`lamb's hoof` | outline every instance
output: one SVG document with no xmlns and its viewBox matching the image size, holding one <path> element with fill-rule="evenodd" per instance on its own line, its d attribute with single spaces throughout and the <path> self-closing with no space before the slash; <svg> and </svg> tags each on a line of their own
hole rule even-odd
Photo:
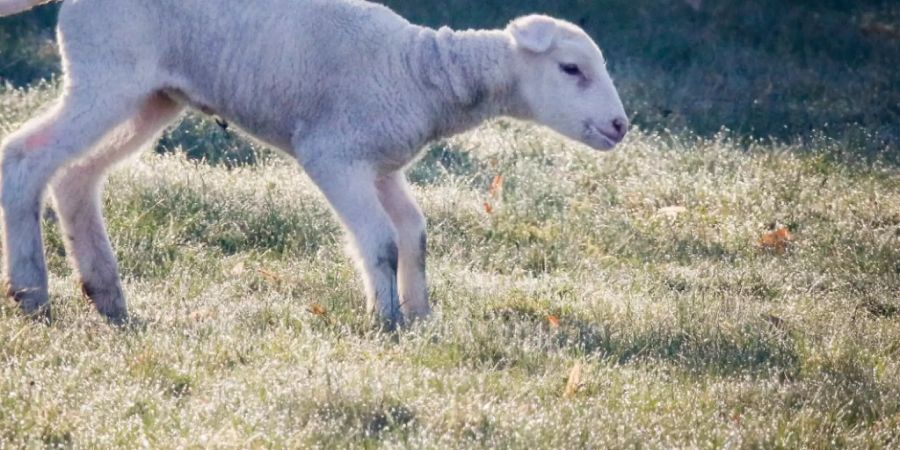
<svg viewBox="0 0 900 450">
<path fill-rule="evenodd" d="M 405 325 L 410 325 L 425 321 L 430 318 L 432 314 L 432 310 L 430 305 L 426 305 L 413 308 L 404 307 L 402 311 Z"/>
<path fill-rule="evenodd" d="M 53 319 L 52 314 L 52 310 L 49 302 L 37 307 L 36 309 L 28 310 L 23 309 L 28 317 L 36 322 L 44 324 L 51 324 Z"/>
<path fill-rule="evenodd" d="M 105 317 L 112 325 L 125 325 L 128 321 L 128 315 L 127 306 L 124 297 L 120 288 L 114 284 L 112 288 L 96 288 L 87 283 L 82 283 L 82 294 L 85 300 L 93 304 L 99 313 Z"/>
<path fill-rule="evenodd" d="M 404 323 L 403 315 L 398 311 L 391 313 L 386 313 L 372 312 L 370 315 L 372 318 L 373 323 L 377 330 L 384 332 L 391 333 L 397 331 L 398 328 L 403 327 Z"/>
<path fill-rule="evenodd" d="M 38 322 L 49 323 L 52 319 L 51 309 L 47 292 L 39 289 L 16 289 L 12 288 L 10 283 L 6 282 L 6 286 L 5 293 L 6 297 L 16 304 L 26 316 Z"/>
<path fill-rule="evenodd" d="M 387 333 L 391 333 L 396 332 L 398 328 L 402 326 L 402 320 L 395 318 L 388 318 L 377 316 L 375 318 L 375 326 L 377 330 L 383 332 Z"/>
</svg>

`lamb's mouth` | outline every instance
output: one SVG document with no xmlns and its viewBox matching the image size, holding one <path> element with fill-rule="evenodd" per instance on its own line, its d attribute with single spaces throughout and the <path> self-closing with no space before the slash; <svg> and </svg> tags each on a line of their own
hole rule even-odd
<svg viewBox="0 0 900 450">
<path fill-rule="evenodd" d="M 584 142 L 593 148 L 599 150 L 611 150 L 620 142 L 614 138 L 589 121 L 584 123 L 583 138 L 583 142 Z"/>
</svg>

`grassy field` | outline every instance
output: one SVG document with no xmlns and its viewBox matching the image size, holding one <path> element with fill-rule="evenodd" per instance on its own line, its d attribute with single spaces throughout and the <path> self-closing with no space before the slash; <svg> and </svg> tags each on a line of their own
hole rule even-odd
<svg viewBox="0 0 900 450">
<path fill-rule="evenodd" d="M 430 223 L 429 277 L 437 314 L 432 320 L 396 334 L 378 334 L 365 318 L 362 295 L 350 263 L 343 255 L 340 231 L 321 197 L 298 168 L 283 158 L 261 153 L 256 164 L 229 168 L 190 161 L 182 154 L 146 154 L 112 175 L 104 204 L 135 322 L 123 328 L 108 327 L 80 297 L 51 214 L 45 222 L 55 321 L 49 326 L 26 320 L 8 305 L 0 308 L 0 448 L 83 447 L 206 447 L 639 448 L 900 448 L 900 169 L 889 162 L 855 157 L 851 143 L 811 135 L 802 147 L 764 141 L 636 131 L 618 152 L 600 155 L 521 123 L 500 121 L 431 148 L 411 173 Z M 56 95 L 53 83 L 29 89 L 0 91 L 0 137 Z"/>
<path fill-rule="evenodd" d="M 193 116 L 111 177 L 104 204 L 134 322 L 122 328 L 108 326 L 84 301 L 68 266 L 53 213 L 46 214 L 45 229 L 55 320 L 50 326 L 29 321 L 8 304 L 0 304 L 0 448 L 263 448 L 267 447 L 574 448 L 900 448 L 900 150 L 900 5 L 892 0 L 754 1 L 722 0 L 691 9 L 684 0 L 448 1 L 388 0 L 391 5 L 418 23 L 461 27 L 499 26 L 518 14 L 539 9 L 581 23 L 600 41 L 636 129 L 616 153 L 598 154 L 526 124 L 501 120 L 430 148 L 410 173 L 430 225 L 429 281 L 437 312 L 432 320 L 394 334 L 379 334 L 367 320 L 360 285 L 343 249 L 341 231 L 320 195 L 295 165 Z M 56 5 L 0 21 L 0 81 L 0 139 L 57 96 L 58 60 L 51 36 Z"/>
</svg>

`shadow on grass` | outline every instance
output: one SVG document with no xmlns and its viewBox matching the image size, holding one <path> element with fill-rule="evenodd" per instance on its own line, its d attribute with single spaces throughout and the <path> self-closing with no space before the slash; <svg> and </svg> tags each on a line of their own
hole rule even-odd
<svg viewBox="0 0 900 450">
<path fill-rule="evenodd" d="M 639 227 L 631 221 L 620 218 L 610 223 L 610 229 L 600 234 L 596 238 L 608 254 L 643 265 L 650 263 L 678 263 L 682 265 L 697 264 L 699 259 L 729 264 L 739 260 L 740 254 L 718 242 L 692 234 L 688 235 L 683 231 L 675 231 L 664 227 L 650 226 Z"/>
<path fill-rule="evenodd" d="M 376 445 L 390 435 L 405 432 L 415 427 L 417 423 L 416 413 L 412 408 L 394 399 L 370 400 L 350 397 L 339 393 L 333 393 L 329 398 L 314 400 L 299 400 L 294 397 L 276 403 L 276 408 L 291 411 L 290 416 L 296 418 L 295 428 L 309 428 L 315 430 L 312 434 L 311 441 L 318 445 L 329 447 L 339 447 L 352 444 L 357 445 L 362 444 L 366 448 Z"/>
<path fill-rule="evenodd" d="M 535 329 L 543 330 L 546 345 L 573 355 L 592 355 L 620 364 L 647 361 L 662 360 L 691 372 L 726 376 L 742 374 L 769 376 L 775 374 L 789 380 L 801 372 L 801 360 L 791 335 L 782 323 L 774 323 L 764 317 L 738 328 L 728 329 L 714 327 L 690 329 L 661 327 L 642 330 L 618 329 L 566 316 L 559 318 L 559 326 L 549 325 L 546 314 L 527 308 L 503 308 L 489 313 L 486 319 L 500 322 L 491 327 L 492 331 L 512 339 L 524 339 L 526 334 L 533 334 Z M 480 360 L 502 367 L 516 365 L 521 356 L 499 348 L 491 358 Z"/>
<path fill-rule="evenodd" d="M 654 232 L 647 232 L 631 229 L 632 238 L 627 245 L 618 245 L 614 242 L 609 243 L 611 247 L 616 249 L 615 253 L 619 256 L 638 260 L 645 264 L 650 262 L 661 263 L 697 264 L 698 259 L 729 263 L 737 261 L 738 255 L 721 244 L 716 242 L 705 241 L 697 238 L 689 238 L 681 236 L 664 236 Z"/>
<path fill-rule="evenodd" d="M 489 172 L 483 162 L 468 151 L 464 149 L 452 147 L 448 142 L 441 141 L 432 144 L 427 147 L 418 163 L 412 166 L 408 174 L 410 181 L 419 185 L 432 185 L 445 182 L 449 179 L 464 179 L 470 186 L 479 186 L 485 183 L 484 174 Z"/>
<path fill-rule="evenodd" d="M 629 334 L 615 333 L 594 324 L 573 320 L 553 337 L 556 344 L 574 353 L 597 354 L 622 364 L 646 360 L 665 360 L 693 372 L 721 375 L 748 374 L 777 374 L 786 378 L 791 378 L 798 374 L 800 369 L 800 360 L 790 336 L 773 330 L 771 325 L 760 320 L 760 324 L 746 325 L 742 329 L 729 332 L 718 330 L 705 330 L 653 329 Z"/>
</svg>

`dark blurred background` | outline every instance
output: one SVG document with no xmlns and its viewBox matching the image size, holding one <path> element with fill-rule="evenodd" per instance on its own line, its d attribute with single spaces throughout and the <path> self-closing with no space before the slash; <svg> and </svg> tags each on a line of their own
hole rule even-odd
<svg viewBox="0 0 900 450">
<path fill-rule="evenodd" d="M 663 130 L 710 135 L 727 128 L 733 135 L 806 142 L 812 135 L 831 137 L 860 152 L 896 158 L 900 132 L 900 2 L 894 0 L 743 1 L 739 0 L 561 0 L 555 1 L 447 0 L 443 1 L 387 0 L 386 4 L 414 22 L 435 26 L 447 24 L 455 28 L 502 27 L 515 16 L 533 12 L 547 13 L 580 24 L 595 37 L 603 49 L 626 106 L 636 123 L 645 130 Z M 25 86 L 60 72 L 53 31 L 58 5 L 47 5 L 21 15 L 0 20 L 0 79 L 14 86 Z M 209 124 L 197 119 L 191 119 L 168 140 L 176 141 Z"/>
</svg>

